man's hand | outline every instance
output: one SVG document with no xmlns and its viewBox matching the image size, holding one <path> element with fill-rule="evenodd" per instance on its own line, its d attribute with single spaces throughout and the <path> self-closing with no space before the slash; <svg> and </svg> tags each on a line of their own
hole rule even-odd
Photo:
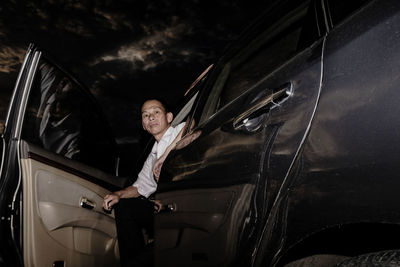
<svg viewBox="0 0 400 267">
<path fill-rule="evenodd" d="M 160 200 L 149 200 L 152 201 L 154 204 L 154 213 L 156 213 L 160 212 L 162 208 L 162 204 Z"/>
<path fill-rule="evenodd" d="M 114 192 L 105 196 L 103 201 L 103 205 L 102 205 L 105 210 L 109 211 L 111 210 L 113 205 L 117 204 L 119 202 L 121 198 L 132 198 L 139 197 L 140 195 L 136 186 L 129 186 L 119 191 Z"/>
<path fill-rule="evenodd" d="M 109 194 L 104 197 L 103 203 L 103 207 L 105 210 L 110 211 L 112 208 L 112 206 L 119 202 L 120 198 L 120 196 L 114 192 L 114 193 Z"/>
</svg>

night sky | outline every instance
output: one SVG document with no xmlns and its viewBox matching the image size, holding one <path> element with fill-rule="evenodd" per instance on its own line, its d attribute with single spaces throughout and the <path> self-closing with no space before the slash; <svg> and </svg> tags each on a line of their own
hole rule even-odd
<svg viewBox="0 0 400 267">
<path fill-rule="evenodd" d="M 0 5 L 0 127 L 4 123 L 7 107 L 24 54 L 30 42 L 34 42 L 55 58 L 58 63 L 74 74 L 84 84 L 88 87 L 102 105 L 119 142 L 136 142 L 141 132 L 138 112 L 141 103 L 149 97 L 160 96 L 168 100 L 173 106 L 177 103 L 191 83 L 207 66 L 215 62 L 227 44 L 236 39 L 240 33 L 267 5 L 268 1 L 228 0 L 203 1 L 197 0 L 180 0 L 132 1 L 126 0 L 88 1 L 57 0 L 31 1 L 3 0 Z"/>
</svg>

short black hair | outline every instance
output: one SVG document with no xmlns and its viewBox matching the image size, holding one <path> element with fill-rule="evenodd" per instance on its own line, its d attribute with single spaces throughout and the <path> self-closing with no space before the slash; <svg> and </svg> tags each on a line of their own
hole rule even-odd
<svg viewBox="0 0 400 267">
<path fill-rule="evenodd" d="M 141 106 L 142 107 L 144 103 L 148 101 L 155 100 L 161 103 L 161 104 L 165 110 L 166 113 L 171 112 L 171 111 L 170 107 L 168 103 L 165 99 L 158 97 L 154 97 L 156 98 L 150 98 L 144 101 Z"/>
</svg>

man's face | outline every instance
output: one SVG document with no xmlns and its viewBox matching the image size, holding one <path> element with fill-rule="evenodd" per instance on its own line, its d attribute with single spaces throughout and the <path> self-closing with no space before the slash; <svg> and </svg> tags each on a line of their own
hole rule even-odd
<svg viewBox="0 0 400 267">
<path fill-rule="evenodd" d="M 142 109 L 142 123 L 144 130 L 145 130 L 154 136 L 157 141 L 159 141 L 168 128 L 172 120 L 173 116 L 171 112 L 166 112 L 163 106 L 159 101 L 155 100 L 148 100 L 143 104 Z"/>
</svg>

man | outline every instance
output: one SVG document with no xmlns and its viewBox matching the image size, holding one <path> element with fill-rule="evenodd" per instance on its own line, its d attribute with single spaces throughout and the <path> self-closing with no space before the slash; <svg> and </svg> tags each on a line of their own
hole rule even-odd
<svg viewBox="0 0 400 267">
<path fill-rule="evenodd" d="M 142 106 L 142 127 L 155 138 L 155 143 L 140 172 L 136 181 L 131 185 L 119 191 L 114 192 L 104 197 L 103 208 L 110 211 L 115 205 L 115 213 L 120 255 L 121 263 L 122 266 L 144 266 L 150 264 L 145 257 L 145 246 L 142 232 L 142 228 L 152 229 L 153 225 L 153 217 L 155 204 L 147 198 L 156 191 L 158 178 L 162 163 L 166 156 L 176 143 L 181 138 L 185 123 L 181 123 L 175 127 L 170 126 L 173 119 L 173 114 L 166 109 L 165 105 L 158 100 L 153 99 L 145 102 Z"/>
</svg>

